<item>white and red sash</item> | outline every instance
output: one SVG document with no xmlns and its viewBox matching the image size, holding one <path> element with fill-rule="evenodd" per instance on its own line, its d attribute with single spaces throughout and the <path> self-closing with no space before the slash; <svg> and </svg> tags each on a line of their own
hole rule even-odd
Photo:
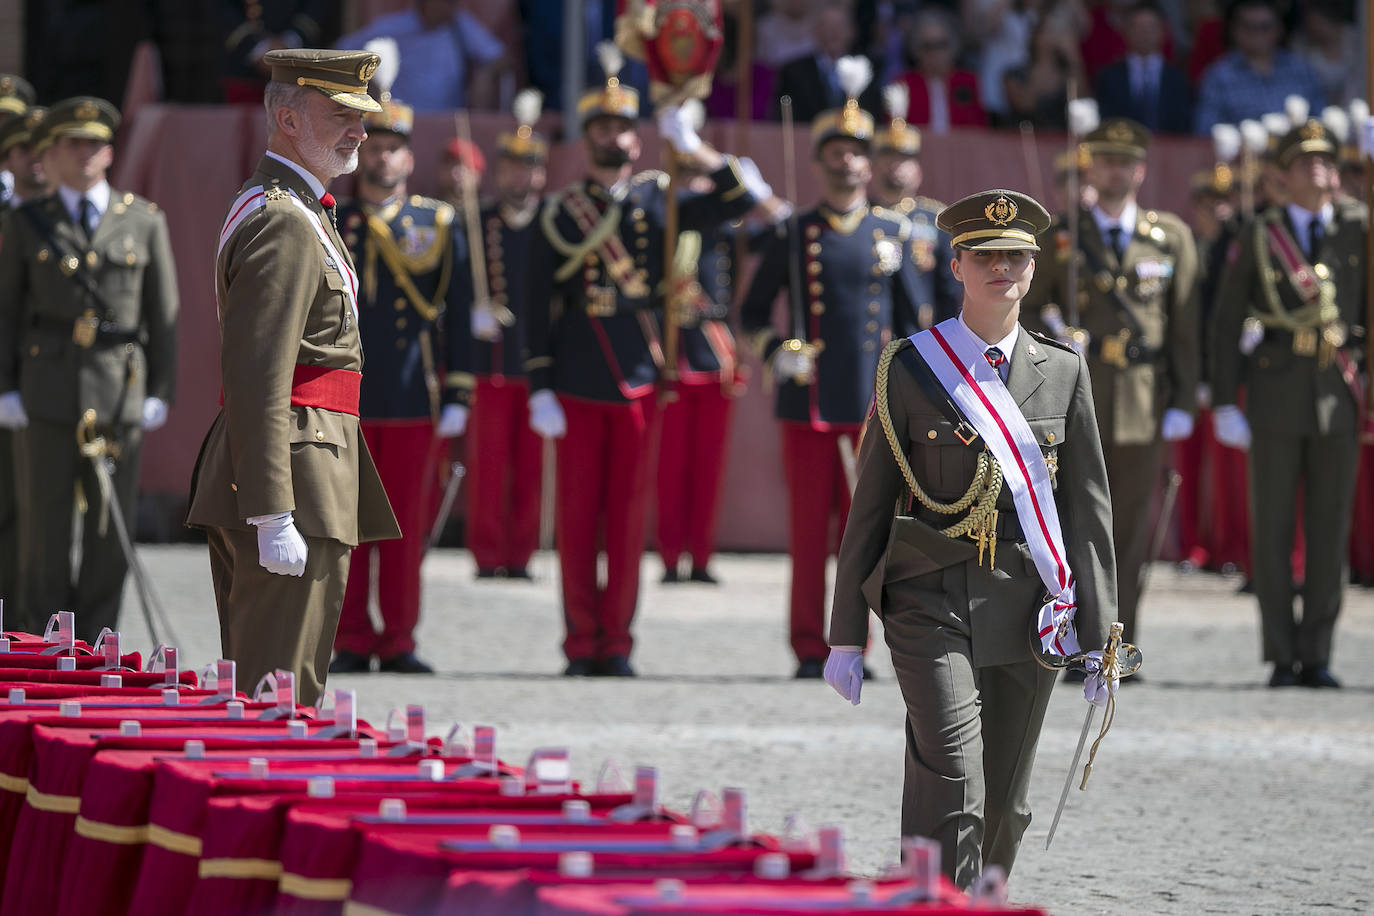
<svg viewBox="0 0 1374 916">
<path fill-rule="evenodd" d="M 1073 621 L 1076 611 L 1076 585 L 1069 565 L 1047 465 L 1037 439 L 999 375 L 985 357 L 986 346 L 955 317 L 909 338 L 964 416 L 974 426 L 1003 470 L 1005 484 L 1009 487 L 1036 568 L 1051 597 L 1039 610 L 1036 628 L 1044 653 L 1065 658 L 1080 652 Z"/>
<path fill-rule="evenodd" d="M 294 191 L 289 191 L 289 200 L 306 215 L 325 251 L 327 257 L 345 280 L 345 294 L 356 322 L 359 317 L 357 298 L 358 279 L 350 261 L 333 243 L 320 217 L 298 197 Z M 219 238 L 217 256 L 240 225 L 256 211 L 266 206 L 266 192 L 262 186 L 254 186 L 245 190 L 231 205 Z"/>
</svg>

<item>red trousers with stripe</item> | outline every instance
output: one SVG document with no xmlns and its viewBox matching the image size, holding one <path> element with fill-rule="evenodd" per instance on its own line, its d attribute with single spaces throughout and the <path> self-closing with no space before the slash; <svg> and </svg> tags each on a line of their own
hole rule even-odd
<svg viewBox="0 0 1374 916">
<path fill-rule="evenodd" d="M 676 387 L 678 397 L 663 408 L 657 480 L 656 545 L 666 567 L 674 570 L 683 551 L 689 553 L 694 569 L 705 569 L 714 549 L 715 534 L 733 399 L 726 395 L 718 378 L 713 377 L 700 381 L 680 381 Z"/>
<path fill-rule="evenodd" d="M 421 584 L 420 568 L 426 539 L 435 516 L 439 488 L 437 470 L 444 440 L 439 439 L 429 418 L 415 419 L 362 421 L 361 428 L 401 530 L 402 538 L 358 545 L 352 552 L 349 574 L 334 649 L 384 659 L 415 650 L 414 630 L 420 614 Z M 372 556 L 377 556 L 376 584 L 382 631 L 377 633 L 367 611 L 372 583 Z"/>
<path fill-rule="evenodd" d="M 826 570 L 832 543 L 837 546 L 842 538 L 850 504 L 850 494 L 842 463 L 839 440 L 842 435 L 848 435 L 856 450 L 860 426 L 833 426 L 829 431 L 816 431 L 809 424 L 786 421 L 782 423 L 784 472 L 788 489 L 789 519 L 789 548 L 792 564 L 790 595 L 790 644 L 797 659 L 825 659 L 829 651 L 825 633 Z M 832 542 L 832 523 L 837 531 Z"/>
<path fill-rule="evenodd" d="M 657 408 L 654 394 L 626 403 L 609 403 L 559 396 L 567 421 L 567 433 L 558 443 L 556 536 L 559 555 L 566 631 L 563 649 L 568 659 L 600 659 L 629 654 L 633 645 L 630 628 L 636 606 L 649 496 L 648 481 L 652 458 Z M 604 583 L 598 577 L 598 562 L 603 546 L 606 559 Z"/>
<path fill-rule="evenodd" d="M 528 427 L 528 383 L 524 380 L 495 376 L 479 378 L 467 437 L 468 478 L 467 545 L 480 569 L 524 570 L 538 545 L 543 446 L 540 438 Z"/>
</svg>

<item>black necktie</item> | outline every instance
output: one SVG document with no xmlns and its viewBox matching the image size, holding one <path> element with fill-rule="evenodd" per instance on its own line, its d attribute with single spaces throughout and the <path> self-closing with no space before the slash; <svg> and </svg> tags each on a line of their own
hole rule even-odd
<svg viewBox="0 0 1374 916">
<path fill-rule="evenodd" d="M 1316 261 L 1320 258 L 1320 248 L 1324 235 L 1324 229 L 1320 215 L 1314 215 L 1309 222 L 1308 249 L 1309 260 Z"/>
<path fill-rule="evenodd" d="M 1110 237 L 1110 243 L 1118 261 L 1122 260 L 1124 252 L 1123 241 L 1123 230 L 1120 225 L 1116 225 L 1109 228 L 1108 233 Z"/>
<path fill-rule="evenodd" d="M 989 347 L 985 352 L 985 357 L 990 365 L 1005 382 L 1004 367 L 1006 363 L 1006 358 L 1002 351 L 997 347 Z"/>
<path fill-rule="evenodd" d="M 89 198 L 83 197 L 80 204 L 79 211 L 79 219 L 82 227 L 86 234 L 88 239 L 92 237 L 98 224 L 98 219 L 95 206 Z"/>
</svg>

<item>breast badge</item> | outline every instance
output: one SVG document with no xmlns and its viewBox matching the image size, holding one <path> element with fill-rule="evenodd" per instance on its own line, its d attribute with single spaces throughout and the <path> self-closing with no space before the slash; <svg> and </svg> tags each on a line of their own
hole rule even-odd
<svg viewBox="0 0 1374 916">
<path fill-rule="evenodd" d="M 882 273 L 888 275 L 894 274 L 901 265 L 901 249 L 897 241 L 885 236 L 875 241 L 873 250 L 876 257 L 878 266 Z"/>
</svg>

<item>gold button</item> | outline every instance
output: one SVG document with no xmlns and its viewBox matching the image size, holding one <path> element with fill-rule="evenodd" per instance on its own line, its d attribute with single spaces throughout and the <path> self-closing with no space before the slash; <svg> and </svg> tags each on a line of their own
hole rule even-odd
<svg viewBox="0 0 1374 916">
<path fill-rule="evenodd" d="M 634 226 L 635 231 L 640 232 L 646 232 L 648 228 L 648 223 L 641 220 L 636 222 Z"/>
<path fill-rule="evenodd" d="M 882 274 L 882 269 L 880 264 L 876 263 L 871 266 L 871 272 L 873 276 L 878 276 Z"/>
<path fill-rule="evenodd" d="M 637 254 L 635 260 L 637 265 L 642 265 L 646 263 L 646 255 L 642 254 Z"/>
<path fill-rule="evenodd" d="M 403 350 L 407 346 L 407 342 L 404 338 L 396 340 L 396 348 L 399 350 Z"/>
<path fill-rule="evenodd" d="M 866 352 L 871 352 L 875 350 L 875 344 L 871 341 L 866 341 L 863 345 L 863 350 Z"/>
<path fill-rule="evenodd" d="M 876 321 L 870 321 L 866 323 L 865 328 L 866 332 L 871 333 L 875 333 L 878 329 L 878 325 Z"/>
<path fill-rule="evenodd" d="M 89 251 L 86 256 L 87 264 L 92 268 L 98 267 L 99 262 L 99 255 L 94 251 Z"/>
<path fill-rule="evenodd" d="M 35 344 L 30 346 L 29 351 L 29 356 L 35 357 L 39 355 L 40 350 L 39 346 Z"/>
<path fill-rule="evenodd" d="M 643 249 L 647 248 L 649 243 L 648 239 L 643 237 L 635 239 L 635 244 L 636 248 Z"/>
<path fill-rule="evenodd" d="M 405 317 L 401 317 L 396 320 L 395 325 L 397 329 L 403 329 L 407 326 L 407 321 Z"/>
<path fill-rule="evenodd" d="M 592 266 L 596 264 L 597 260 L 596 256 L 593 254 L 588 254 L 585 258 L 585 265 Z"/>
<path fill-rule="evenodd" d="M 808 273 L 813 276 L 821 274 L 822 266 L 819 262 L 812 261 L 807 264 Z"/>
<path fill-rule="evenodd" d="M 821 253 L 822 247 L 819 242 L 813 242 L 808 245 L 807 252 L 812 255 L 817 255 Z"/>
<path fill-rule="evenodd" d="M 641 220 L 646 216 L 645 211 L 641 208 L 636 207 L 632 210 L 631 215 L 632 219 Z"/>
<path fill-rule="evenodd" d="M 504 269 L 503 264 L 499 261 L 494 261 L 489 264 L 489 270 L 491 274 L 495 275 L 503 273 Z"/>
<path fill-rule="evenodd" d="M 404 310 L 407 306 L 407 300 L 404 298 L 397 298 L 394 303 L 394 308 L 399 311 Z"/>
<path fill-rule="evenodd" d="M 723 288 L 728 287 L 730 282 L 730 278 L 728 274 L 722 272 L 717 274 L 716 279 L 717 285 Z"/>
<path fill-rule="evenodd" d="M 490 284 L 493 291 L 499 291 L 504 289 L 506 284 L 504 277 L 500 276 L 493 276 L 490 280 Z"/>
<path fill-rule="evenodd" d="M 806 227 L 806 235 L 808 239 L 815 239 L 819 237 L 821 230 L 818 225 L 813 224 Z"/>
<path fill-rule="evenodd" d="M 134 253 L 131 252 L 126 255 L 126 265 L 133 266 L 136 262 L 136 257 Z"/>
<path fill-rule="evenodd" d="M 812 296 L 819 296 L 823 291 L 823 286 L 819 281 L 814 281 L 809 284 L 808 290 Z"/>
<path fill-rule="evenodd" d="M 881 285 L 876 282 L 872 282 L 869 287 L 869 292 L 873 294 L 878 294 L 881 290 Z"/>
<path fill-rule="evenodd" d="M 868 306 L 868 310 L 870 314 L 878 314 L 880 308 L 878 302 L 871 302 Z"/>
<path fill-rule="evenodd" d="M 44 248 L 39 250 L 36 255 L 37 259 L 40 263 L 46 262 L 51 254 L 48 249 Z"/>
<path fill-rule="evenodd" d="M 810 307 L 811 314 L 819 316 L 823 314 L 825 310 L 824 304 L 819 303 L 813 303 Z"/>
<path fill-rule="evenodd" d="M 927 434 L 928 439 L 932 440 L 936 439 L 938 434 L 935 429 L 930 429 Z"/>
<path fill-rule="evenodd" d="M 1047 434 L 1046 439 L 1047 442 L 1052 443 L 1056 441 L 1056 437 L 1055 433 L 1051 432 Z"/>
<path fill-rule="evenodd" d="M 237 492 L 238 490 L 236 483 L 231 483 L 230 486 L 232 491 Z"/>
<path fill-rule="evenodd" d="M 322 430 L 316 430 L 315 437 L 317 441 L 321 441 L 325 438 L 324 434 Z"/>
</svg>

